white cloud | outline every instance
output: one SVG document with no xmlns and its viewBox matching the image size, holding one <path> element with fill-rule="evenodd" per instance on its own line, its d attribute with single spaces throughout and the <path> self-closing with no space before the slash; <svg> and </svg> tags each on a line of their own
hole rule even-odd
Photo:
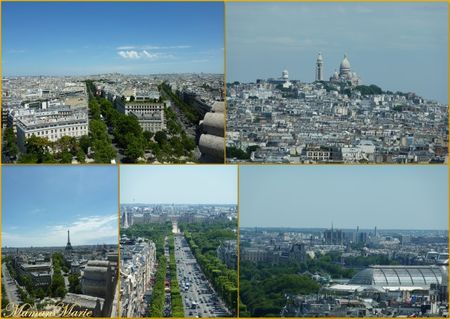
<svg viewBox="0 0 450 319">
<path fill-rule="evenodd" d="M 156 61 L 154 60 L 169 59 L 176 59 L 173 53 L 163 51 L 170 50 L 187 49 L 192 47 L 189 45 L 180 45 L 166 46 L 144 45 L 124 45 L 116 48 L 118 55 L 123 58 L 129 60 L 135 60 L 142 59 Z M 153 52 L 157 50 L 159 52 Z"/>
<path fill-rule="evenodd" d="M 125 59 L 130 60 L 136 60 L 140 59 L 153 60 L 151 61 L 162 59 L 174 59 L 175 57 L 174 55 L 166 53 L 159 52 L 157 53 L 152 52 L 147 49 L 146 49 L 138 51 L 134 50 L 122 51 L 117 51 L 118 55 Z"/>
<path fill-rule="evenodd" d="M 120 46 L 116 48 L 118 49 L 116 50 L 131 50 L 135 49 L 135 46 Z"/>
<path fill-rule="evenodd" d="M 143 50 L 142 53 L 145 57 L 150 58 L 155 58 L 158 56 L 155 54 L 150 53 L 146 50 Z"/>
<path fill-rule="evenodd" d="M 137 51 L 131 50 L 127 50 L 129 51 L 119 51 L 118 54 L 122 57 L 126 59 L 137 59 L 141 58 L 141 56 Z"/>
<path fill-rule="evenodd" d="M 72 245 L 78 245 L 110 243 L 116 243 L 118 234 L 118 216 L 114 214 L 106 216 L 95 216 L 81 217 L 69 224 L 63 225 L 53 225 L 46 228 L 33 231 L 25 231 L 15 232 L 13 227 L 3 232 L 2 241 L 3 246 L 15 247 L 44 246 L 64 246 L 67 239 L 67 230 L 70 230 L 71 241 Z"/>
</svg>

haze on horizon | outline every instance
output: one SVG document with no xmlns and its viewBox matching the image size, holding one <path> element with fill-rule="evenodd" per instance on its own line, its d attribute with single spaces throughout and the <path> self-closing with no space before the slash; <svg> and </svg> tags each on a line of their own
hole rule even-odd
<svg viewBox="0 0 450 319">
<path fill-rule="evenodd" d="M 123 205 L 176 205 L 180 206 L 187 205 L 202 205 L 206 206 L 213 205 L 236 205 L 232 203 L 229 204 L 225 203 L 195 203 L 191 202 L 181 203 L 177 203 L 175 204 L 171 202 L 134 202 L 136 203 L 128 202 L 130 203 L 125 202 L 120 204 Z"/>
<path fill-rule="evenodd" d="M 65 242 L 64 245 L 42 245 L 36 246 L 32 245 L 12 246 L 8 246 L 2 245 L 2 249 L 17 249 L 15 248 L 24 249 L 36 249 L 49 248 L 54 249 L 65 248 L 66 244 Z M 117 243 L 102 243 L 94 244 L 76 245 L 72 245 L 73 248 L 80 247 L 87 247 L 92 246 L 94 247 L 98 245 L 104 245 L 102 244 L 111 245 L 116 245 L 119 243 L 115 242 Z"/>
<path fill-rule="evenodd" d="M 135 166 L 126 165 L 120 167 L 120 200 L 121 204 L 134 204 L 155 203 L 180 204 L 193 203 L 203 205 L 220 205 L 237 204 L 237 169 L 235 166 L 215 165 L 151 165 L 145 166 L 141 165 Z"/>
<path fill-rule="evenodd" d="M 247 227 L 330 228 L 332 223 L 335 228 L 355 229 L 358 225 L 362 229 L 372 229 L 376 226 L 379 230 L 441 230 L 448 225 L 448 166 L 388 166 L 384 165 L 370 166 L 363 165 L 355 166 L 318 165 L 308 166 L 284 166 L 270 165 L 256 166 L 245 165 L 240 168 L 240 227 Z"/>
<path fill-rule="evenodd" d="M 113 72 L 112 74 L 117 74 L 127 76 L 146 77 L 151 76 L 155 76 L 178 75 L 188 75 L 192 74 L 193 75 L 206 74 L 217 75 L 221 75 L 224 73 L 212 73 L 198 72 L 176 73 L 148 73 L 144 74 L 134 73 L 127 73 Z M 96 74 L 92 74 L 70 75 L 71 74 L 63 75 L 50 75 L 46 74 L 30 75 L 16 75 L 2 76 L 5 78 L 13 78 L 40 77 L 89 77 L 103 75 L 110 74 L 112 73 L 98 73 Z"/>
<path fill-rule="evenodd" d="M 310 82 L 314 81 L 315 64 L 318 52 L 322 53 L 324 60 L 324 78 L 328 79 L 339 66 L 344 54 L 347 54 L 353 71 L 357 73 L 366 85 L 375 84 L 386 90 L 408 92 L 413 92 L 427 99 L 434 99 L 444 104 L 448 104 L 448 3 L 307 3 L 227 3 L 226 19 L 227 31 L 227 81 L 254 82 L 259 78 L 279 78 L 283 69 L 288 69 L 290 79 Z"/>
<path fill-rule="evenodd" d="M 295 231 L 300 230 L 304 230 L 315 229 L 319 230 L 330 229 L 332 225 L 333 224 L 331 224 L 327 226 L 317 227 L 293 227 L 287 226 L 283 227 L 279 226 L 280 227 L 272 226 L 256 226 L 252 227 L 248 226 L 241 226 L 240 229 L 256 229 L 254 228 L 263 229 L 270 229 L 268 230 L 275 229 L 282 229 Z M 447 229 L 441 228 L 443 229 L 405 229 L 385 228 L 381 229 L 377 227 L 377 231 L 389 231 L 387 232 L 394 231 L 430 231 L 443 232 L 447 232 Z M 334 229 L 347 230 L 354 230 L 359 225 L 351 227 L 342 227 L 336 228 Z M 376 225 L 374 227 L 370 228 L 363 228 L 359 227 L 359 231 L 364 231 L 373 230 Z"/>
</svg>

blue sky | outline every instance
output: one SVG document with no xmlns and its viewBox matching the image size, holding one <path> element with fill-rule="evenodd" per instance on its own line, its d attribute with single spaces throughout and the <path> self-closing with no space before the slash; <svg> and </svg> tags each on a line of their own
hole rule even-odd
<svg viewBox="0 0 450 319">
<path fill-rule="evenodd" d="M 337 228 L 372 228 L 376 226 L 380 229 L 447 229 L 448 221 L 448 172 L 446 166 L 280 166 L 269 166 L 240 166 L 240 222 L 242 227 L 330 227 L 331 223 Z"/>
<path fill-rule="evenodd" d="M 206 73 L 223 73 L 224 39 L 224 3 L 168 3 L 144 2 L 114 3 L 110 2 L 98 3 L 63 2 L 19 3 L 8 2 L 2 4 L 2 29 L 3 75 L 84 75 L 115 72 L 130 74 L 205 72 Z"/>
<path fill-rule="evenodd" d="M 325 78 L 328 79 L 339 66 L 344 54 L 347 54 L 353 71 L 360 75 L 364 84 L 376 84 L 385 89 L 417 92 L 424 97 L 447 103 L 448 85 L 448 3 L 228 3 L 226 11 L 227 37 L 227 82 L 236 81 L 253 82 L 258 78 L 279 77 L 283 69 L 287 68 L 291 78 L 307 82 L 314 81 L 315 63 L 318 52 L 322 52 L 324 58 Z"/>
<path fill-rule="evenodd" d="M 70 229 L 72 245 L 97 244 L 117 244 L 118 226 L 118 170 L 116 166 L 11 166 L 7 166 L 3 168 L 2 181 L 2 246 L 16 247 L 65 246 L 67 239 L 67 230 Z"/>
<path fill-rule="evenodd" d="M 186 165 L 140 166 L 122 165 L 120 168 L 120 197 L 121 203 L 177 204 L 237 204 L 237 167 L 232 165 Z"/>
</svg>

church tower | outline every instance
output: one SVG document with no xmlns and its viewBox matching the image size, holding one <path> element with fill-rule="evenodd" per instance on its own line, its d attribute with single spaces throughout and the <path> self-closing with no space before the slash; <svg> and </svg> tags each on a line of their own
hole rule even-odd
<svg viewBox="0 0 450 319">
<path fill-rule="evenodd" d="M 320 52 L 319 52 L 316 63 L 316 70 L 315 81 L 323 81 L 323 58 Z"/>
</svg>

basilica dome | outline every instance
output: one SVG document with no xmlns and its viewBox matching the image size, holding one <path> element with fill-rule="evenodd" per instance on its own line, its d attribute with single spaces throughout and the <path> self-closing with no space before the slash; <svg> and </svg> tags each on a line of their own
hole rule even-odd
<svg viewBox="0 0 450 319">
<path fill-rule="evenodd" d="M 340 65 L 340 74 L 347 73 L 350 71 L 351 67 L 349 60 L 348 60 L 346 55 L 344 55 L 344 59 L 342 61 Z"/>
</svg>

